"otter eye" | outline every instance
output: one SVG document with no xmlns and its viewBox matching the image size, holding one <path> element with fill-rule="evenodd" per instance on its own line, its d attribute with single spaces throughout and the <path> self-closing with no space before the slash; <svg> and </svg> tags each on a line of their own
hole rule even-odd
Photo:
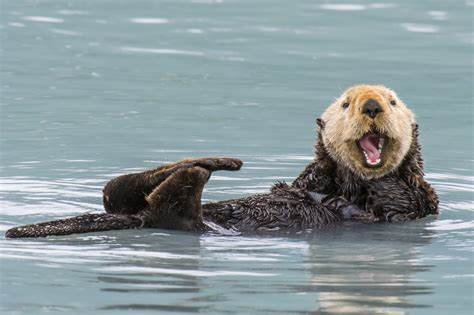
<svg viewBox="0 0 474 315">
<path fill-rule="evenodd" d="M 344 109 L 349 107 L 350 103 L 348 102 L 344 102 L 342 105 L 342 106 Z"/>
<path fill-rule="evenodd" d="M 396 105 L 396 101 L 395 100 L 391 100 L 390 103 L 393 107 L 394 106 Z"/>
</svg>

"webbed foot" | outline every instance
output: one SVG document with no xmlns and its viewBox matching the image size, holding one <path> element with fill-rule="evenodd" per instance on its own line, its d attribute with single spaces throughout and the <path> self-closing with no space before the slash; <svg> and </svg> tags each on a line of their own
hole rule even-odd
<svg viewBox="0 0 474 315">
<path fill-rule="evenodd" d="M 240 169 L 243 163 L 241 160 L 233 158 L 226 158 L 211 157 L 207 158 L 186 159 L 179 162 L 159 167 L 155 169 L 137 173 L 123 175 L 109 181 L 103 189 L 103 202 L 105 210 L 109 213 L 126 214 L 136 214 L 145 209 L 148 205 L 145 199 L 151 192 L 168 178 L 181 170 L 196 167 L 200 167 L 210 172 L 221 170 L 235 171 Z"/>
<path fill-rule="evenodd" d="M 189 159 L 183 160 L 174 164 L 170 165 L 170 167 L 184 168 L 198 166 L 206 169 L 212 172 L 220 170 L 235 171 L 239 170 L 244 163 L 240 160 L 235 158 L 219 157 L 209 157 L 205 158 L 201 158 Z"/>
<path fill-rule="evenodd" d="M 145 223 L 145 227 L 150 227 L 194 231 L 200 231 L 205 229 L 202 219 L 201 198 L 203 189 L 211 174 L 209 170 L 199 166 L 188 168 L 184 168 L 177 171 L 167 178 L 146 197 L 149 207 L 143 211 L 143 216 Z"/>
</svg>

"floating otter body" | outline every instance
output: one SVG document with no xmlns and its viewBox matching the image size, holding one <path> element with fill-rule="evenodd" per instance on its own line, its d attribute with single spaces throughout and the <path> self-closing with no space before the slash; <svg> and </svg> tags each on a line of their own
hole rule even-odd
<svg viewBox="0 0 474 315">
<path fill-rule="evenodd" d="M 212 223 L 242 232 L 269 231 L 298 231 L 316 228 L 346 220 L 356 220 L 366 222 L 382 222 L 405 221 L 438 213 L 438 199 L 436 193 L 424 179 L 423 164 L 418 137 L 418 129 L 412 113 L 392 90 L 382 86 L 361 85 L 349 89 L 327 109 L 318 121 L 318 138 L 316 146 L 316 157 L 296 179 L 292 184 L 278 183 L 272 187 L 269 193 L 201 205 L 202 190 L 214 170 L 239 170 L 242 165 L 241 160 L 229 158 L 204 158 L 187 160 L 139 173 L 124 175 L 110 181 L 104 188 L 104 214 L 87 214 L 67 219 L 23 226 L 6 231 L 6 237 L 38 237 L 131 228 L 161 228 L 203 232 L 211 229 Z"/>
</svg>

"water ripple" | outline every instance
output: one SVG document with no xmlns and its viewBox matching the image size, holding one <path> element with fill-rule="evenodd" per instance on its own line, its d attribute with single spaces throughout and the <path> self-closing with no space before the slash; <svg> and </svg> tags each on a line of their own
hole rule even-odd
<svg viewBox="0 0 474 315">
<path fill-rule="evenodd" d="M 107 273 L 117 273 L 140 274 L 147 274 L 151 273 L 155 274 L 176 275 L 181 275 L 197 277 L 205 277 L 228 276 L 244 276 L 261 277 L 265 277 L 278 276 L 278 274 L 270 273 L 235 271 L 229 271 L 223 270 L 215 271 L 193 270 L 174 269 L 170 269 L 147 267 L 124 266 L 122 267 L 107 267 L 94 269 L 97 271 Z"/>
<path fill-rule="evenodd" d="M 405 30 L 409 32 L 420 33 L 438 33 L 440 29 L 438 26 L 425 24 L 406 23 L 402 23 L 401 25 Z"/>
<path fill-rule="evenodd" d="M 470 221 L 454 220 L 437 220 L 430 224 L 430 225 L 427 229 L 439 231 L 452 231 L 470 229 L 474 229 L 474 220 Z"/>
<path fill-rule="evenodd" d="M 120 47 L 121 50 L 127 52 L 147 53 L 154 54 L 161 54 L 168 55 L 166 54 L 175 55 L 200 56 L 204 56 L 204 53 L 199 51 L 183 50 L 171 49 L 155 48 L 151 48 L 129 47 Z"/>
<path fill-rule="evenodd" d="M 362 4 L 331 4 L 327 3 L 329 4 L 324 4 L 319 6 L 320 8 L 324 10 L 343 11 L 361 11 L 369 9 L 385 9 L 392 8 L 396 7 L 396 4 L 392 3 L 374 3 L 366 5 Z"/>
<path fill-rule="evenodd" d="M 51 29 L 51 32 L 54 33 L 69 36 L 82 36 L 82 33 L 70 30 L 58 29 Z"/>
<path fill-rule="evenodd" d="M 132 18 L 129 20 L 133 23 L 140 24 L 166 24 L 170 23 L 170 21 L 169 19 L 161 18 L 148 18 L 142 17 L 140 18 Z"/>
<path fill-rule="evenodd" d="M 24 16 L 22 19 L 24 20 L 36 22 L 49 23 L 56 23 L 54 24 L 63 23 L 65 19 L 52 17 L 43 16 Z"/>
<path fill-rule="evenodd" d="M 86 15 L 90 14 L 86 11 L 78 10 L 71 10 L 63 9 L 65 10 L 61 10 L 57 11 L 58 14 L 71 16 L 72 15 Z"/>
<path fill-rule="evenodd" d="M 13 27 L 18 27 L 22 28 L 25 27 L 25 24 L 17 22 L 10 22 L 7 24 Z"/>
</svg>

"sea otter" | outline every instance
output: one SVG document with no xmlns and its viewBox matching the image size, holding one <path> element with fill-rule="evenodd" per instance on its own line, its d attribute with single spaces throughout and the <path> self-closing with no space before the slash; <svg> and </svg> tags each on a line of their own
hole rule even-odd
<svg viewBox="0 0 474 315">
<path fill-rule="evenodd" d="M 231 200 L 201 204 L 202 191 L 212 172 L 219 170 L 239 170 L 242 165 L 241 160 L 229 158 L 203 158 L 186 160 L 143 172 L 120 176 L 107 183 L 103 191 L 104 214 L 87 214 L 71 218 L 13 228 L 6 232 L 6 238 L 33 237 L 133 228 L 160 228 L 202 232 L 210 230 L 216 225 L 242 232 L 277 231 L 291 232 L 317 228 L 347 220 L 356 220 L 366 222 L 382 222 L 405 221 L 438 213 L 438 198 L 434 190 L 424 179 L 423 164 L 418 137 L 418 128 L 413 114 L 392 89 L 379 85 L 359 85 L 350 88 L 331 104 L 317 121 L 317 142 L 315 148 L 315 158 L 291 184 L 280 182 L 275 184 L 268 193 Z"/>
</svg>

